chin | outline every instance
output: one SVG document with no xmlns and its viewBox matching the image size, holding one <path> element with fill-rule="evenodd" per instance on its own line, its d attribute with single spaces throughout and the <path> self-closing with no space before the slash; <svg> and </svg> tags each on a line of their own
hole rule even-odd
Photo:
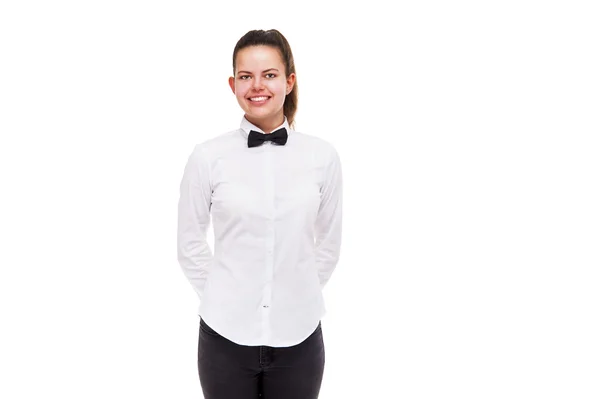
<svg viewBox="0 0 600 399">
<path fill-rule="evenodd" d="M 253 112 L 249 110 L 245 113 L 250 117 L 255 119 L 259 119 L 263 120 L 273 118 L 277 116 L 277 112 Z"/>
</svg>

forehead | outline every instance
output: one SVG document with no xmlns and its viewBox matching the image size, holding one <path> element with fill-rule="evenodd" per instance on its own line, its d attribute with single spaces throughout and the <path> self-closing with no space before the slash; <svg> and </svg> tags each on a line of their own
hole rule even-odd
<svg viewBox="0 0 600 399">
<path fill-rule="evenodd" d="M 259 46 L 250 46 L 238 51 L 236 60 L 237 70 L 243 69 L 246 70 L 254 70 L 261 71 L 270 68 L 275 68 L 282 70 L 284 65 L 279 52 L 277 48 L 261 45 Z"/>
</svg>

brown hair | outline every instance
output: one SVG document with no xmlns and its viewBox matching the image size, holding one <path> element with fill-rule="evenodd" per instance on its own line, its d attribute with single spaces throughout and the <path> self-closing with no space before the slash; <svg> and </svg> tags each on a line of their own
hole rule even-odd
<svg viewBox="0 0 600 399">
<path fill-rule="evenodd" d="M 286 77 L 295 72 L 295 64 L 291 48 L 285 37 L 276 29 L 268 30 L 252 30 L 248 32 L 240 38 L 235 47 L 233 53 L 233 71 L 235 76 L 236 59 L 238 51 L 247 47 L 261 45 L 271 46 L 279 50 L 286 69 Z M 288 121 L 290 127 L 294 128 L 294 117 L 296 113 L 298 105 L 298 87 L 296 78 L 292 91 L 286 96 L 283 107 L 283 111 Z"/>
</svg>

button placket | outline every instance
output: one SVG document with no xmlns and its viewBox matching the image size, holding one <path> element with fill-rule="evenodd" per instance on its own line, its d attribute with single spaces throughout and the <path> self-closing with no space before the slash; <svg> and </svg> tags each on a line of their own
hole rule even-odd
<svg viewBox="0 0 600 399">
<path fill-rule="evenodd" d="M 267 219 L 265 229 L 265 261 L 264 278 L 266 282 L 263 293 L 263 303 L 261 304 L 263 320 L 262 319 L 263 333 L 263 340 L 268 342 L 270 338 L 270 310 L 272 291 L 272 283 L 274 264 L 274 235 L 273 222 L 275 217 L 274 213 L 275 203 L 274 205 L 275 192 L 273 170 L 273 149 L 269 146 L 265 152 L 264 174 L 266 193 L 266 205 L 265 209 L 267 213 Z M 271 141 L 267 141 L 271 145 L 276 144 Z"/>
</svg>

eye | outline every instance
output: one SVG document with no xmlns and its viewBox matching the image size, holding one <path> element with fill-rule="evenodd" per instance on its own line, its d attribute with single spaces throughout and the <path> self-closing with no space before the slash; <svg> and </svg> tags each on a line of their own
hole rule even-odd
<svg viewBox="0 0 600 399">
<path fill-rule="evenodd" d="M 273 78 L 277 76 L 273 73 L 269 73 L 266 75 L 267 77 L 272 76 Z"/>
<path fill-rule="evenodd" d="M 240 78 L 242 80 L 247 80 L 244 78 L 250 77 L 249 75 L 241 75 Z"/>
</svg>

